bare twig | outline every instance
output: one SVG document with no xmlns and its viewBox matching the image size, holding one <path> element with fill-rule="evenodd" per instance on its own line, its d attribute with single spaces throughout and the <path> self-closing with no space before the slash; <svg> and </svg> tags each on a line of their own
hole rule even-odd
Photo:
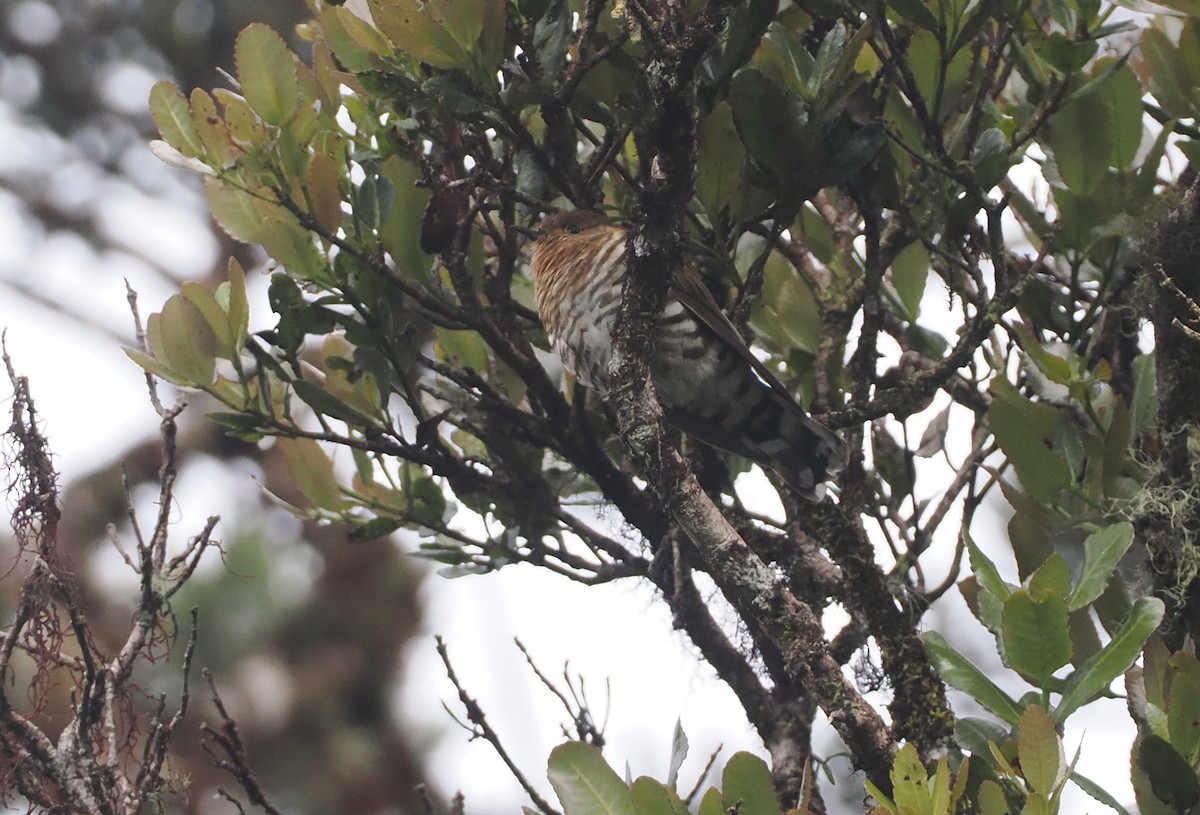
<svg viewBox="0 0 1200 815">
<path fill-rule="evenodd" d="M 468 719 L 472 726 L 471 731 L 475 736 L 485 739 L 492 747 L 538 809 L 546 815 L 561 815 L 558 810 L 552 807 L 537 791 L 522 772 L 504 746 L 499 736 L 491 726 L 482 708 L 465 690 L 452 666 L 444 640 L 439 635 L 435 640 L 438 654 L 465 710 Z"/>
</svg>

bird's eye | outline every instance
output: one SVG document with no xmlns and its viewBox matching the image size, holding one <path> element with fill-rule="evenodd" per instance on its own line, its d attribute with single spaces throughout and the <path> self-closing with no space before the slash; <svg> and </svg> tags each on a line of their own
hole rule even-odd
<svg viewBox="0 0 1200 815">
<path fill-rule="evenodd" d="M 578 234 L 582 231 L 580 226 L 577 224 L 571 224 L 566 227 L 566 231 L 571 234 Z"/>
</svg>

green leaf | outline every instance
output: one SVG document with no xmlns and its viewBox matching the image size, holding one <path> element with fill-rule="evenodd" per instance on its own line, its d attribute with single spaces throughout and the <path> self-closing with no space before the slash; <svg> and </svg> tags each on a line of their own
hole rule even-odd
<svg viewBox="0 0 1200 815">
<path fill-rule="evenodd" d="M 1121 522 L 1107 527 L 1092 534 L 1083 542 L 1084 557 L 1079 579 L 1067 600 L 1069 609 L 1074 610 L 1084 607 L 1095 600 L 1103 593 L 1119 562 L 1133 542 L 1134 531 L 1132 525 L 1127 522 Z"/>
<path fill-rule="evenodd" d="M 902 309 L 901 317 L 908 321 L 915 321 L 920 313 L 920 307 L 931 267 L 929 254 L 922 241 L 914 241 L 902 250 L 892 262 L 889 278 L 895 291 Z"/>
<path fill-rule="evenodd" d="M 134 362 L 142 368 L 145 372 L 165 381 L 176 383 L 180 383 L 180 377 L 164 363 L 138 350 L 123 346 L 122 351 Z"/>
<path fill-rule="evenodd" d="M 1190 813 L 1200 801 L 1200 787 L 1195 770 L 1167 741 L 1156 735 L 1139 736 L 1135 746 L 1136 763 L 1147 776 L 1155 798 L 1172 807 L 1178 813 Z"/>
<path fill-rule="evenodd" d="M 1168 664 L 1171 669 L 1169 683 L 1166 689 L 1166 704 L 1169 738 L 1172 745 L 1186 759 L 1194 763 L 1200 758 L 1200 685 L 1200 665 L 1194 656 L 1185 652 L 1179 652 L 1171 656 Z"/>
<path fill-rule="evenodd" d="M 1143 101 L 1144 91 L 1134 71 L 1126 65 L 1121 65 L 1108 76 L 1099 87 L 1100 94 L 1111 114 L 1113 138 L 1113 150 L 1112 163 L 1118 169 L 1124 170 L 1132 166 L 1140 148 L 1145 129 Z M 1097 62 L 1096 71 L 1104 71 L 1111 63 L 1111 59 Z"/>
<path fill-rule="evenodd" d="M 981 783 L 977 800 L 979 807 L 980 815 L 1010 815 L 1009 805 L 1001 787 L 997 782 L 991 779 L 986 779 Z"/>
<path fill-rule="evenodd" d="M 929 32 L 939 31 L 941 27 L 938 20 L 926 4 L 921 0 L 894 0 L 887 6 L 906 20 Z"/>
<path fill-rule="evenodd" d="M 1040 705 L 1032 705 L 1023 712 L 1019 725 L 1018 752 L 1022 774 L 1032 790 L 1047 797 L 1055 793 L 1065 777 L 1067 767 L 1062 743 L 1056 731 L 1054 722 Z"/>
<path fill-rule="evenodd" d="M 355 526 L 350 530 L 349 537 L 350 542 L 362 542 L 374 540 L 387 536 L 403 525 L 403 520 L 395 517 L 381 516 Z"/>
<path fill-rule="evenodd" d="M 1044 137 L 1045 144 L 1053 155 L 1062 180 L 1071 191 L 1078 195 L 1087 195 L 1095 192 L 1106 174 L 1113 155 L 1115 139 L 1110 109 L 1101 96 L 1091 95 L 1084 98 L 1072 98 L 1048 121 Z"/>
<path fill-rule="evenodd" d="M 440 327 L 435 331 L 442 357 L 452 361 L 458 366 L 471 369 L 477 372 L 487 372 L 489 358 L 487 346 L 478 332 L 466 330 L 453 330 Z"/>
<path fill-rule="evenodd" d="M 738 752 L 731 757 L 725 768 L 722 779 L 722 793 L 724 805 L 727 810 L 740 804 L 739 815 L 781 815 L 781 810 L 770 771 L 762 759 L 748 752 Z"/>
<path fill-rule="evenodd" d="M 359 428 L 366 428 L 377 426 L 378 422 L 365 414 L 346 404 L 329 393 L 317 384 L 304 380 L 294 380 L 291 384 L 297 395 L 307 404 L 315 410 L 318 414 L 342 421 Z"/>
<path fill-rule="evenodd" d="M 379 230 L 379 235 L 384 247 L 391 256 L 400 275 L 408 280 L 423 280 L 428 273 L 432 263 L 432 257 L 421 249 L 420 240 L 422 219 L 430 198 L 430 190 L 417 187 L 416 183 L 420 178 L 420 171 L 414 164 L 398 156 L 391 156 L 382 164 L 381 173 L 390 183 L 395 195 L 395 199 Z"/>
<path fill-rule="evenodd" d="M 265 249 L 292 275 L 302 279 L 319 281 L 329 276 L 324 260 L 318 250 L 312 234 L 302 227 L 289 213 L 279 210 L 266 218 L 260 226 L 261 232 L 261 242 Z"/>
<path fill-rule="evenodd" d="M 810 101 L 814 95 L 812 90 L 817 68 L 814 57 L 810 54 L 803 42 L 777 21 L 770 24 L 760 47 L 758 64 L 774 78 L 784 83 L 794 91 Z"/>
<path fill-rule="evenodd" d="M 193 124 L 205 151 L 207 160 L 213 167 L 222 169 L 230 167 L 234 164 L 237 152 L 230 138 L 225 120 L 218 114 L 215 102 L 207 92 L 200 88 L 194 88 L 190 97 Z"/>
<path fill-rule="evenodd" d="M 673 734 L 667 784 L 672 789 L 676 788 L 679 770 L 689 751 L 689 742 L 686 734 L 682 727 L 681 719 L 677 719 Z"/>
<path fill-rule="evenodd" d="M 1144 597 L 1137 600 L 1125 622 L 1105 647 L 1068 678 L 1062 698 L 1052 714 L 1057 723 L 1062 723 L 1077 709 L 1103 690 L 1135 662 L 1148 638 L 1162 620 L 1166 609 L 1160 599 L 1149 597 Z"/>
<path fill-rule="evenodd" d="M 1191 98 L 1191 89 L 1196 86 L 1182 69 L 1185 62 L 1181 47 L 1177 46 L 1166 33 L 1157 27 L 1149 26 L 1142 31 L 1138 48 L 1144 60 L 1141 68 L 1142 78 L 1161 107 L 1171 118 L 1190 118 L 1195 114 Z"/>
<path fill-rule="evenodd" d="M 243 97 L 225 88 L 217 88 L 213 90 L 213 97 L 220 102 L 223 110 L 228 134 L 233 143 L 246 150 L 256 151 L 266 147 L 270 141 L 265 127 L 254 110 Z"/>
<path fill-rule="evenodd" d="M 732 110 L 727 102 L 722 101 L 716 105 L 711 113 L 704 120 L 697 133 L 698 151 L 696 174 L 696 194 L 715 225 L 723 210 L 732 209 L 742 185 L 744 173 L 743 163 L 744 151 L 733 120 Z"/>
<path fill-rule="evenodd" d="M 972 662 L 952 647 L 944 637 L 936 632 L 930 631 L 922 634 L 922 640 L 930 657 L 943 680 L 949 685 L 969 695 L 985 708 L 1010 724 L 1015 725 L 1019 721 L 1021 710 L 1017 703 L 1002 690 Z"/>
<path fill-rule="evenodd" d="M 259 428 L 263 418 L 254 414 L 229 411 L 213 411 L 206 414 L 206 418 L 215 423 L 235 431 L 240 434 L 254 432 Z"/>
<path fill-rule="evenodd" d="M 801 119 L 796 108 L 796 103 L 790 100 L 783 88 L 755 69 L 747 69 L 739 72 L 732 78 L 729 98 L 741 140 L 750 156 L 765 167 L 789 178 L 801 175 L 806 167 L 804 152 L 808 146 L 799 126 Z M 802 191 L 797 191 L 799 198 L 808 198 Z"/>
<path fill-rule="evenodd" d="M 246 288 L 245 274 L 239 262 L 232 255 L 229 260 L 228 268 L 229 274 L 228 302 L 226 306 L 230 330 L 235 342 L 235 352 L 239 352 L 248 332 L 249 322 L 249 307 Z"/>
<path fill-rule="evenodd" d="M 279 127 L 286 125 L 296 111 L 299 98 L 299 85 L 293 56 L 280 36 L 266 24 L 252 23 L 239 34 L 235 46 L 235 61 L 242 92 L 246 100 L 265 121 Z"/>
<path fill-rule="evenodd" d="M 205 154 L 205 148 L 195 128 L 189 103 L 180 90 L 175 84 L 167 81 L 159 81 L 152 88 L 149 98 L 150 112 L 164 141 L 184 155 L 190 157 L 198 157 Z"/>
<path fill-rule="evenodd" d="M 231 359 L 236 352 L 227 314 L 212 293 L 199 283 L 194 281 L 185 281 L 181 288 L 181 292 L 200 312 L 215 337 L 214 354 L 225 359 Z"/>
<path fill-rule="evenodd" d="M 1009 730 L 990 719 L 966 717 L 959 717 L 954 724 L 955 741 L 959 746 L 973 754 L 984 756 L 988 755 L 990 751 L 989 743 L 1001 744 L 1009 738 Z"/>
<path fill-rule="evenodd" d="M 964 526 L 963 533 L 964 542 L 968 550 L 969 560 L 973 574 L 979 582 L 980 586 L 1001 601 L 1007 600 L 1013 591 L 1012 587 L 1001 578 L 994 562 L 989 559 L 975 543 L 969 531 Z"/>
<path fill-rule="evenodd" d="M 632 798 L 637 815 L 688 815 L 688 810 L 686 806 L 675 792 L 656 780 L 648 777 L 643 776 L 636 779 L 631 788 Z"/>
<path fill-rule="evenodd" d="M 1071 780 L 1092 798 L 1115 811 L 1119 815 L 1133 815 L 1118 800 L 1092 780 L 1076 772 L 1072 772 L 1070 776 Z M 1149 815 L 1144 811 L 1141 815 Z"/>
<path fill-rule="evenodd" d="M 1034 596 L 1049 594 L 1065 599 L 1071 590 L 1071 579 L 1069 566 L 1061 555 L 1054 553 L 1030 576 L 1027 587 Z"/>
<path fill-rule="evenodd" d="M 411 480 L 407 487 L 408 503 L 406 511 L 410 519 L 419 524 L 430 526 L 441 523 L 445 520 L 447 501 L 441 487 L 433 478 L 423 474 Z"/>
<path fill-rule="evenodd" d="M 278 438 L 277 442 L 287 470 L 294 485 L 313 507 L 337 512 L 344 508 L 345 502 L 334 474 L 333 463 L 317 441 L 307 438 Z"/>
<path fill-rule="evenodd" d="M 932 795 L 927 774 L 916 748 L 912 743 L 907 743 L 897 752 L 890 775 L 893 783 L 893 799 L 899 811 L 931 812 Z"/>
<path fill-rule="evenodd" d="M 220 227 L 230 236 L 244 243 L 257 244 L 262 243 L 263 221 L 274 205 L 239 189 L 228 186 L 213 178 L 205 178 L 205 189 L 210 211 Z"/>
<path fill-rule="evenodd" d="M 863 781 L 866 791 L 877 803 L 881 807 L 889 813 L 896 813 L 897 809 L 893 801 L 868 778 L 864 778 Z M 876 815 L 877 811 L 873 810 L 871 815 Z"/>
<path fill-rule="evenodd" d="M 346 70 L 363 73 L 372 67 L 371 54 L 377 49 L 389 56 L 392 50 L 387 41 L 364 21 L 348 9 L 341 6 L 324 5 L 317 17 L 324 40 Z"/>
<path fill-rule="evenodd" d="M 1004 604 L 1002 615 L 1002 639 L 1004 646 L 1006 664 L 1033 681 L 1040 687 L 1046 687 L 1054 671 L 1070 662 L 1072 647 L 1069 635 L 1067 607 L 1063 597 L 1047 593 L 1036 597 L 1028 590 L 1022 589 L 1013 593 Z"/>
<path fill-rule="evenodd" d="M 372 54 L 390 59 L 395 51 L 385 37 L 365 20 L 346 7 L 338 7 L 327 10 L 336 16 L 336 22 L 354 44 Z M 328 28 L 328 21 L 322 20 L 323 26 Z M 366 70 L 365 66 L 361 68 L 350 68 L 354 70 Z"/>
<path fill-rule="evenodd" d="M 1052 447 L 1054 433 L 1064 420 L 1061 413 L 1049 405 L 1033 402 L 1021 396 L 1013 386 L 1000 376 L 992 381 L 991 390 L 994 397 L 989 410 L 989 418 L 996 440 L 1017 471 L 1022 485 L 1031 496 L 1044 503 L 1053 502 L 1060 491 L 1071 485 L 1073 477 L 1066 459 Z"/>
<path fill-rule="evenodd" d="M 616 773 L 609 767 L 596 747 L 580 742 L 567 742 L 556 747 L 551 753 L 548 765 L 548 778 L 556 793 L 566 815 L 636 815 L 631 791 Z"/>
<path fill-rule="evenodd" d="M 815 298 L 809 288 L 786 259 L 779 252 L 772 252 L 767 258 L 764 269 L 763 295 L 760 299 L 760 307 L 756 316 L 756 324 L 782 349 L 801 349 L 809 353 L 816 353 L 819 347 L 821 327 L 820 315 Z"/>
<path fill-rule="evenodd" d="M 698 810 L 698 815 L 726 815 L 722 797 L 720 791 L 713 787 L 709 787 L 702 796 Z"/>
<path fill-rule="evenodd" d="M 215 372 L 216 340 L 213 331 L 198 308 L 183 295 L 177 294 L 169 298 L 162 309 L 160 327 L 162 345 L 154 349 L 156 355 L 183 380 L 198 387 L 205 388 L 211 386 Z"/>
</svg>

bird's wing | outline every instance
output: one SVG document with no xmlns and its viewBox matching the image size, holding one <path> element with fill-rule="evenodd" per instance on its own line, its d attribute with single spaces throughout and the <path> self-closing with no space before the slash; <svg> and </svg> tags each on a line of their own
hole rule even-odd
<svg viewBox="0 0 1200 815">
<path fill-rule="evenodd" d="M 699 276 L 688 268 L 674 274 L 671 285 L 671 291 L 683 306 L 704 325 L 711 330 L 722 340 L 734 348 L 751 366 L 759 378 L 773 391 L 804 413 L 792 394 L 764 363 L 755 356 L 736 328 L 721 309 Z"/>
</svg>

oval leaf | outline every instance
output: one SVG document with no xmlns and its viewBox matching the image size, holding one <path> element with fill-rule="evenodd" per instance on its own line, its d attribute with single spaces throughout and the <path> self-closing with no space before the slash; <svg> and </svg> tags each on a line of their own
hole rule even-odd
<svg viewBox="0 0 1200 815">
<path fill-rule="evenodd" d="M 923 633 L 922 638 L 929 655 L 943 680 L 949 685 L 968 694 L 985 708 L 1010 724 L 1015 725 L 1019 720 L 1022 711 L 1013 700 L 970 661 L 951 646 L 943 636 L 934 631 Z"/>
<path fill-rule="evenodd" d="M 1164 616 L 1165 608 L 1161 600 L 1150 597 L 1142 597 L 1134 604 L 1128 617 L 1122 626 L 1113 636 L 1109 643 L 1068 678 L 1061 701 L 1052 713 L 1054 720 L 1060 724 L 1073 712 L 1107 687 L 1117 677 L 1124 673 L 1140 655 L 1141 650 Z"/>
<path fill-rule="evenodd" d="M 280 36 L 268 25 L 253 22 L 240 33 L 235 44 L 235 60 L 239 79 L 245 99 L 265 121 L 276 126 L 284 126 L 297 109 L 299 97 L 299 85 L 293 56 Z"/>
<path fill-rule="evenodd" d="M 631 791 L 617 774 L 606 762 L 596 747 L 580 742 L 567 742 L 555 748 L 551 753 L 548 765 L 548 778 L 556 793 L 566 815 L 636 815 Z"/>
<path fill-rule="evenodd" d="M 1069 662 L 1072 652 L 1072 647 L 1069 635 L 1067 605 L 1062 597 L 1048 593 L 1035 597 L 1028 589 L 1017 590 L 1005 603 L 1002 612 L 1002 635 L 1006 663 L 1024 676 L 1033 680 L 1043 688 L 1056 670 Z"/>
<path fill-rule="evenodd" d="M 723 774 L 723 799 L 726 810 L 736 807 L 739 815 L 781 815 L 781 810 L 770 771 L 762 759 L 748 752 L 740 752 L 733 755 L 727 764 Z"/>
<path fill-rule="evenodd" d="M 182 295 L 177 294 L 168 299 L 161 312 L 161 356 L 169 368 L 186 381 L 199 387 L 209 387 L 212 383 L 215 371 L 216 338 L 206 319 L 192 302 Z"/>
<path fill-rule="evenodd" d="M 1084 559 L 1079 579 L 1068 598 L 1068 606 L 1072 611 L 1083 607 L 1097 599 L 1104 591 L 1118 563 L 1133 542 L 1134 530 L 1130 523 L 1122 522 L 1093 533 L 1084 542 Z"/>
<path fill-rule="evenodd" d="M 187 99 L 175 84 L 167 81 L 160 81 L 155 84 L 150 92 L 149 101 L 150 112 L 159 131 L 165 141 L 186 157 L 193 158 L 201 156 L 206 152 L 192 121 L 192 113 Z"/>
<path fill-rule="evenodd" d="M 1022 772 L 1032 790 L 1048 798 L 1054 792 L 1063 779 L 1066 771 L 1066 762 L 1061 740 L 1056 731 L 1054 723 L 1044 709 L 1037 705 L 1031 705 L 1022 715 L 1019 725 L 1018 752 Z"/>
<path fill-rule="evenodd" d="M 279 438 L 277 442 L 284 459 L 286 469 L 295 486 L 313 507 L 339 512 L 344 506 L 341 491 L 334 474 L 332 462 L 318 442 L 307 438 Z"/>
</svg>

